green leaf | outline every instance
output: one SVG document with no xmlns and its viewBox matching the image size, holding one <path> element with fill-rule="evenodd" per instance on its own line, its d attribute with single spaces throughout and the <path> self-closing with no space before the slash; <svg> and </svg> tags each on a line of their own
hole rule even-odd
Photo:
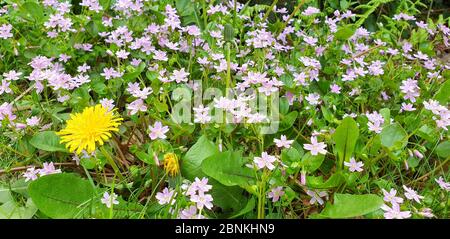
<svg viewBox="0 0 450 239">
<path fill-rule="evenodd" d="M 81 165 L 85 168 L 89 170 L 92 169 L 94 169 L 97 165 L 97 159 L 94 157 L 84 158 L 83 156 L 80 161 L 80 165 Z"/>
<path fill-rule="evenodd" d="M 77 216 L 83 216 L 83 207 L 80 205 L 84 204 L 89 207 L 90 203 L 89 202 L 93 197 L 95 193 L 94 189 L 88 181 L 79 177 L 74 174 L 68 174 L 63 173 L 59 174 L 53 174 L 44 176 L 30 183 L 28 188 L 30 196 L 39 210 L 51 218 L 73 218 Z"/>
<path fill-rule="evenodd" d="M 187 179 L 192 180 L 196 177 L 200 177 L 204 175 L 201 170 L 201 165 L 203 160 L 210 156 L 215 154 L 218 152 L 218 148 L 213 142 L 209 141 L 205 135 L 202 135 L 198 140 L 188 151 L 185 155 L 182 161 L 181 168 L 182 173 Z"/>
<path fill-rule="evenodd" d="M 281 153 L 281 158 L 283 162 L 289 162 L 287 161 L 295 162 L 299 162 L 301 159 L 303 155 L 303 150 L 300 154 L 297 149 L 293 147 L 292 147 L 288 149 L 283 149 Z"/>
<path fill-rule="evenodd" d="M 349 38 L 355 33 L 356 29 L 350 25 L 344 25 L 346 26 L 339 27 L 335 35 L 336 39 L 343 41 L 345 41 Z"/>
<path fill-rule="evenodd" d="M 312 176 L 308 177 L 307 178 L 306 182 L 308 187 L 319 189 L 326 189 L 338 187 L 344 180 L 344 176 L 343 178 L 342 174 L 337 172 L 329 177 L 325 182 L 323 182 L 323 178 L 322 176 L 316 177 Z"/>
<path fill-rule="evenodd" d="M 359 130 L 357 125 L 355 121 L 350 117 L 346 117 L 337 128 L 335 132 L 332 137 L 336 144 L 337 155 L 339 159 L 339 163 L 338 167 L 342 167 L 343 162 L 349 160 L 354 150 L 356 142 L 359 136 Z"/>
<path fill-rule="evenodd" d="M 340 0 L 340 8 L 341 10 L 345 10 L 349 8 L 351 4 L 349 1 L 345 0 Z"/>
<path fill-rule="evenodd" d="M 234 215 L 230 217 L 230 219 L 239 217 L 246 214 L 254 209 L 256 204 L 256 201 L 254 197 L 253 197 L 249 199 L 245 207 L 239 211 L 239 212 Z"/>
<path fill-rule="evenodd" d="M 388 125 L 390 122 L 390 109 L 386 108 L 384 108 L 380 110 L 380 114 L 381 114 L 384 120 L 384 126 Z"/>
<path fill-rule="evenodd" d="M 438 156 L 442 158 L 446 158 L 450 156 L 450 141 L 445 141 L 441 143 L 436 147 L 436 152 Z"/>
<path fill-rule="evenodd" d="M 303 155 L 300 165 L 305 168 L 307 172 L 311 173 L 318 169 L 322 164 L 324 160 L 325 156 L 323 154 L 313 155 L 312 156 L 310 152 L 307 152 L 307 153 Z"/>
<path fill-rule="evenodd" d="M 0 203 L 5 203 L 9 201 L 12 201 L 13 199 L 11 194 L 11 190 L 9 188 L 2 186 L 0 188 Z"/>
<path fill-rule="evenodd" d="M 446 80 L 441 86 L 440 88 L 435 95 L 434 98 L 436 100 L 442 105 L 447 105 L 447 104 L 450 100 L 450 80 Z"/>
<path fill-rule="evenodd" d="M 283 117 L 281 123 L 280 122 L 280 127 L 279 131 L 281 132 L 290 129 L 293 125 L 298 116 L 298 112 L 297 111 L 293 111 Z"/>
<path fill-rule="evenodd" d="M 244 187 L 248 186 L 250 181 L 254 180 L 254 174 L 253 170 L 243 165 L 244 163 L 241 156 L 239 152 L 226 151 L 215 154 L 207 158 L 202 162 L 201 167 L 203 172 L 207 175 L 213 178 L 221 183 L 226 186 L 239 186 Z"/>
<path fill-rule="evenodd" d="M 189 0 L 176 0 L 176 7 L 180 16 L 181 16 L 182 21 L 183 25 L 184 26 L 188 25 L 192 23 L 197 23 L 196 25 L 201 25 L 198 22 L 198 18 L 195 10 L 196 8 L 194 3 Z"/>
<path fill-rule="evenodd" d="M 144 162 L 150 165 L 155 165 L 155 162 L 152 155 L 146 153 L 142 151 L 137 151 L 135 154 L 138 158 L 139 159 Z"/>
<path fill-rule="evenodd" d="M 36 3 L 32 1 L 26 1 L 20 8 L 20 10 L 23 16 L 31 16 L 35 21 L 40 22 L 45 17 L 44 15 L 44 11 L 41 5 Z"/>
<path fill-rule="evenodd" d="M 336 193 L 334 196 L 334 204 L 328 203 L 320 215 L 327 218 L 349 218 L 362 216 L 369 213 L 373 212 L 379 209 L 383 203 L 383 200 L 379 196 L 372 194 L 357 195 L 345 194 L 340 194 Z"/>
<path fill-rule="evenodd" d="M 225 213 L 234 212 L 241 210 L 245 205 L 247 198 L 243 193 L 244 191 L 243 189 L 237 186 L 225 186 L 215 180 L 210 178 L 207 182 L 212 186 L 211 193 L 214 200 L 214 205 L 219 206 Z"/>
<path fill-rule="evenodd" d="M 405 130 L 397 123 L 394 123 L 384 127 L 380 134 L 381 140 L 381 144 L 386 147 L 389 148 L 394 147 L 398 148 L 402 148 L 406 146 L 407 144 L 407 134 Z"/>
<path fill-rule="evenodd" d="M 58 135 L 53 131 L 45 131 L 35 134 L 32 139 L 31 137 L 30 144 L 37 148 L 45 151 L 52 152 L 58 151 L 63 152 L 67 152 L 67 151 L 64 145 L 60 144 L 60 139 Z"/>
<path fill-rule="evenodd" d="M 89 102 L 91 98 L 91 97 L 87 88 L 83 87 L 80 87 L 73 91 L 72 95 L 71 93 L 70 103 L 76 111 L 80 111 L 86 107 L 89 106 Z"/>
<path fill-rule="evenodd" d="M 334 117 L 333 115 L 327 107 L 321 106 L 321 110 L 325 120 L 329 122 L 333 122 L 334 121 Z"/>
<path fill-rule="evenodd" d="M 0 206 L 0 219 L 31 219 L 36 212 L 37 212 L 37 208 L 36 207 L 33 203 L 31 199 L 28 199 L 25 206 L 24 207 L 20 206 L 15 202 L 13 201 L 9 201 L 5 203 Z"/>
</svg>

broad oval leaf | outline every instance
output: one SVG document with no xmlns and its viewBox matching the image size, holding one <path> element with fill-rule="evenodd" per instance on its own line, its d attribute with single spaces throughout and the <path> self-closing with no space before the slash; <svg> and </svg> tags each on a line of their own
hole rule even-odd
<svg viewBox="0 0 450 239">
<path fill-rule="evenodd" d="M 390 148 L 395 146 L 397 148 L 402 148 L 406 146 L 407 144 L 407 134 L 405 130 L 397 123 L 394 123 L 383 128 L 383 129 L 380 134 L 381 140 L 381 144 L 386 147 Z"/>
<path fill-rule="evenodd" d="M 318 169 L 322 164 L 325 158 L 325 157 L 323 154 L 313 155 L 312 156 L 310 152 L 307 152 L 307 153 L 303 155 L 300 165 L 305 168 L 307 172 L 311 173 Z"/>
<path fill-rule="evenodd" d="M 340 194 L 336 193 L 334 196 L 334 203 L 332 204 L 328 203 L 322 212 L 321 212 L 320 216 L 328 218 L 349 218 L 362 216 L 375 211 L 379 209 L 383 203 L 383 200 L 379 196 L 372 194 L 357 195 L 345 194 Z"/>
<path fill-rule="evenodd" d="M 244 187 L 248 186 L 250 181 L 254 180 L 254 174 L 253 170 L 243 165 L 244 163 L 240 154 L 241 153 L 235 152 L 227 151 L 215 154 L 207 158 L 203 161 L 201 166 L 204 173 L 209 176 L 213 178 L 221 183 L 226 186 L 239 186 Z"/>
<path fill-rule="evenodd" d="M 83 216 L 81 212 L 88 212 L 79 206 L 86 203 L 89 207 L 89 202 L 93 197 L 95 193 L 94 189 L 88 181 L 73 174 L 60 173 L 58 174 L 46 175 L 30 183 L 28 189 L 29 194 L 34 203 L 39 210 L 51 218 L 72 218 L 78 216 Z"/>
<path fill-rule="evenodd" d="M 38 133 L 31 138 L 30 143 L 32 145 L 36 148 L 46 151 L 51 152 L 59 151 L 62 152 L 67 152 L 67 151 L 64 145 L 60 144 L 60 137 L 53 131 L 44 131 Z"/>
<path fill-rule="evenodd" d="M 441 86 L 440 88 L 435 95 L 434 98 L 435 99 L 442 105 L 446 105 L 450 100 L 450 80 L 446 80 Z"/>
<path fill-rule="evenodd" d="M 234 215 L 230 217 L 230 219 L 239 217 L 246 214 L 250 212 L 255 208 L 256 202 L 255 197 L 253 197 L 249 199 L 245 207 L 239 211 L 239 212 Z"/>
<path fill-rule="evenodd" d="M 450 141 L 445 141 L 441 143 L 436 147 L 436 152 L 438 156 L 442 158 L 446 158 L 450 156 Z"/>
<path fill-rule="evenodd" d="M 203 160 L 208 157 L 217 153 L 219 148 L 212 142 L 208 140 L 206 136 L 202 135 L 198 140 L 188 151 L 185 155 L 182 162 L 181 167 L 181 171 L 183 175 L 188 179 L 192 180 L 196 177 L 200 177 L 204 175 L 201 170 L 201 165 Z"/>
</svg>

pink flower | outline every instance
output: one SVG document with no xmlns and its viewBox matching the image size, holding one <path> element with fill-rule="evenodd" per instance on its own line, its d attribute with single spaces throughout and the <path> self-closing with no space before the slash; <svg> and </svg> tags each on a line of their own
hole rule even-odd
<svg viewBox="0 0 450 239">
<path fill-rule="evenodd" d="M 99 101 L 101 105 L 109 111 L 110 111 L 114 108 L 115 104 L 114 106 L 114 100 L 105 98 L 104 98 Z"/>
<path fill-rule="evenodd" d="M 192 183 L 190 187 L 190 191 L 197 191 L 200 195 L 200 193 L 204 193 L 207 192 L 212 189 L 212 186 L 208 184 L 208 178 L 204 177 L 201 180 L 197 177 L 196 177 L 194 182 Z"/>
<path fill-rule="evenodd" d="M 194 116 L 194 122 L 196 123 L 200 123 L 204 124 L 210 122 L 212 118 L 213 117 L 209 116 L 209 107 L 205 107 L 202 105 L 198 106 L 200 107 L 194 107 L 193 109 L 195 113 Z"/>
<path fill-rule="evenodd" d="M 278 187 L 272 188 L 272 189 L 268 194 L 268 198 L 271 198 L 272 200 L 272 202 L 277 202 L 280 198 L 282 196 L 286 193 L 283 191 L 283 187 L 279 186 Z"/>
<path fill-rule="evenodd" d="M 316 93 L 310 93 L 312 94 L 308 94 L 305 98 L 308 102 L 310 104 L 314 106 L 319 104 L 320 102 L 320 95 Z"/>
<path fill-rule="evenodd" d="M 156 121 L 158 122 L 155 122 L 154 126 L 149 126 L 150 134 L 149 132 L 149 136 L 152 140 L 159 139 L 165 139 L 166 137 L 165 133 L 166 134 L 169 130 L 169 127 L 167 126 L 163 126 L 161 122 L 160 121 Z"/>
<path fill-rule="evenodd" d="M 193 205 L 190 206 L 180 211 L 179 219 L 204 219 L 205 217 L 203 215 L 199 214 L 197 214 L 197 207 Z"/>
<path fill-rule="evenodd" d="M 322 205 L 324 204 L 324 200 L 322 199 L 323 197 L 328 198 L 328 193 L 325 191 L 321 191 L 313 190 L 315 191 L 309 190 L 306 191 L 307 195 L 311 196 L 311 198 L 309 202 L 311 204 L 315 204 L 316 202 Z"/>
<path fill-rule="evenodd" d="M 129 54 L 130 54 L 130 53 L 124 50 L 120 50 L 116 52 L 116 54 L 117 58 L 122 59 L 127 59 Z"/>
<path fill-rule="evenodd" d="M 273 163 L 274 162 L 276 161 L 276 157 L 274 156 L 269 155 L 267 152 L 263 152 L 261 157 L 254 157 L 254 162 L 258 168 L 258 169 L 262 169 L 266 167 L 270 170 L 273 170 L 275 167 Z"/>
<path fill-rule="evenodd" d="M 293 140 L 287 140 L 287 137 L 285 135 L 281 135 L 281 138 L 279 139 L 274 139 L 275 144 L 276 142 L 277 147 L 282 148 L 282 147 L 286 148 L 290 148 L 292 143 L 295 141 Z"/>
<path fill-rule="evenodd" d="M 384 204 L 381 207 L 381 209 L 385 211 L 384 216 L 387 219 L 404 219 L 412 217 L 410 211 L 400 211 L 400 208 L 399 204 L 393 204 L 391 209 L 389 206 L 388 206 Z"/>
<path fill-rule="evenodd" d="M 117 199 L 118 196 L 114 193 L 111 194 L 111 196 L 108 192 L 104 192 L 103 197 L 101 200 L 101 203 L 106 205 L 107 208 L 111 208 L 111 207 L 114 203 L 115 205 L 119 204 L 119 201 Z"/>
<path fill-rule="evenodd" d="M 183 82 L 187 82 L 188 80 L 189 73 L 184 71 L 186 70 L 183 68 L 179 69 L 181 70 L 174 70 L 170 78 L 172 81 L 176 81 L 178 83 Z"/>
<path fill-rule="evenodd" d="M 302 15 L 309 16 L 315 14 L 320 13 L 320 9 L 314 7 L 308 6 L 308 8 L 303 11 L 302 14 Z"/>
<path fill-rule="evenodd" d="M 147 111 L 147 106 L 145 105 L 143 100 L 139 98 L 139 99 L 136 100 L 130 103 L 127 107 L 130 111 L 129 115 L 133 115 L 140 111 L 143 112 Z"/>
<path fill-rule="evenodd" d="M 332 93 L 339 94 L 341 89 L 341 87 L 339 85 L 335 84 L 334 84 L 330 86 L 331 90 Z"/>
<path fill-rule="evenodd" d="M 12 26 L 11 24 L 2 24 L 0 27 L 0 38 L 3 39 L 7 39 L 13 37 L 13 36 L 12 32 L 11 34 Z"/>
<path fill-rule="evenodd" d="M 0 95 L 4 94 L 2 93 L 8 93 L 6 94 L 12 93 L 12 91 L 10 87 L 10 81 L 4 80 L 1 81 L 0 90 Z"/>
<path fill-rule="evenodd" d="M 356 172 L 354 171 L 360 172 L 364 171 L 363 170 L 362 166 L 364 166 L 363 162 L 357 162 L 352 156 L 350 159 L 350 162 L 344 162 L 344 165 L 348 167 L 349 167 L 350 172 Z"/>
<path fill-rule="evenodd" d="M 176 202 L 175 198 L 177 194 L 175 191 L 176 190 L 170 190 L 166 187 L 167 188 L 164 188 L 162 192 L 158 192 L 155 197 L 159 201 L 157 202 L 161 205 L 169 204 L 169 202 L 172 206 Z"/>
<path fill-rule="evenodd" d="M 435 180 L 441 188 L 447 191 L 448 193 L 450 190 L 450 183 L 444 181 L 443 177 L 441 176 L 437 179 L 435 179 Z"/>
<path fill-rule="evenodd" d="M 416 191 L 403 185 L 403 187 L 405 191 L 405 193 L 404 194 L 407 199 L 416 201 L 417 203 L 421 203 L 420 200 L 424 198 L 423 196 L 419 195 L 418 195 Z"/>
<path fill-rule="evenodd" d="M 325 155 L 327 152 L 327 150 L 325 150 L 326 146 L 326 144 L 322 142 L 317 142 L 317 138 L 314 136 L 312 136 L 311 139 L 311 144 L 304 144 L 304 147 L 305 149 L 310 151 L 311 153 L 311 155 L 316 155 L 321 154 Z"/>
<path fill-rule="evenodd" d="M 49 162 L 51 163 L 43 163 L 43 168 L 39 170 L 39 175 L 42 176 L 48 175 L 51 174 L 61 173 L 61 170 L 59 169 L 56 170 L 53 164 L 53 162 Z"/>
<path fill-rule="evenodd" d="M 190 199 L 191 201 L 196 203 L 198 209 L 203 209 L 203 207 L 207 207 L 205 208 L 210 209 L 213 207 L 213 204 L 211 203 L 213 200 L 212 196 L 209 194 L 205 194 L 201 193 L 197 195 L 192 195 Z"/>
<path fill-rule="evenodd" d="M 105 68 L 103 69 L 103 73 L 99 74 L 104 77 L 105 77 L 106 81 L 107 80 L 115 78 L 119 78 L 123 76 L 123 73 L 117 72 L 119 71 L 114 70 L 114 68 L 110 67 L 112 68 Z"/>
<path fill-rule="evenodd" d="M 32 117 L 26 119 L 26 121 L 27 125 L 31 127 L 36 126 L 40 125 L 39 124 L 40 118 L 36 116 L 32 116 Z"/>
<path fill-rule="evenodd" d="M 6 118 L 7 118 L 11 121 L 15 119 L 16 119 L 16 115 L 13 114 L 13 109 L 12 104 L 5 102 L 1 105 L 0 106 L 0 121 Z"/>
<path fill-rule="evenodd" d="M 368 117 L 369 122 L 367 123 L 369 131 L 371 131 L 377 133 L 381 133 L 382 127 L 382 126 L 384 123 L 384 119 L 382 116 L 382 115 L 375 111 L 376 112 L 370 113 L 366 112 L 367 119 Z"/>
<path fill-rule="evenodd" d="M 416 101 L 416 97 L 420 96 L 420 92 L 419 91 L 420 89 L 417 84 L 417 80 L 414 80 L 410 78 L 406 79 L 407 80 L 402 81 L 402 85 L 400 87 L 401 91 L 404 95 L 403 99 L 407 100 L 409 99 L 410 101 L 414 103 Z"/>
<path fill-rule="evenodd" d="M 396 196 L 397 190 L 393 189 L 390 190 L 390 192 L 388 192 L 384 189 L 382 189 L 384 196 L 383 200 L 387 202 L 389 202 L 394 205 L 395 204 L 399 204 L 403 203 L 403 198 L 397 197 Z"/>
<path fill-rule="evenodd" d="M 15 70 L 11 70 L 11 71 L 3 73 L 4 79 L 10 81 L 14 81 L 19 79 L 22 74 L 22 72 L 16 72 Z"/>
<path fill-rule="evenodd" d="M 32 181 L 36 180 L 38 178 L 37 174 L 39 173 L 39 170 L 36 170 L 35 167 L 30 167 L 32 168 L 27 168 L 26 172 L 23 175 L 24 178 L 25 176 L 25 182 L 27 182 L 31 180 Z"/>
<path fill-rule="evenodd" d="M 407 103 L 403 102 L 401 105 L 401 107 L 400 112 L 407 111 L 414 111 L 417 109 L 415 108 L 414 108 L 413 104 L 409 103 Z"/>
<path fill-rule="evenodd" d="M 432 211 L 432 209 L 428 208 L 424 208 L 419 212 L 418 213 L 418 214 L 424 217 L 430 218 L 435 217 L 435 216 Z"/>
</svg>

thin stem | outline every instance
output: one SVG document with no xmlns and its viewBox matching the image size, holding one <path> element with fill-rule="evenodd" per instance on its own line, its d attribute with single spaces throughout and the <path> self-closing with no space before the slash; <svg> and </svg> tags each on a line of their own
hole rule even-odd
<svg viewBox="0 0 450 239">
<path fill-rule="evenodd" d="M 106 158 L 108 162 L 112 167 L 116 174 L 119 178 L 120 180 L 125 182 L 125 180 L 121 174 L 121 173 L 117 165 L 114 160 L 111 156 L 105 149 L 104 147 L 100 147 L 100 149 L 102 153 Z"/>
<path fill-rule="evenodd" d="M 287 20 L 283 23 L 283 25 L 280 29 L 279 35 L 280 34 L 281 34 L 286 26 L 288 25 L 290 21 L 294 16 L 300 9 L 305 2 L 305 0 L 302 0 L 302 2 L 296 6 L 296 7 L 293 11 L 289 16 Z"/>
<path fill-rule="evenodd" d="M 230 50 L 231 52 L 230 45 L 232 43 L 228 42 L 226 43 L 227 57 L 227 70 L 226 87 L 226 96 L 228 96 L 231 82 L 231 57 Z"/>
<path fill-rule="evenodd" d="M 270 14 L 273 10 L 274 6 L 277 4 L 278 0 L 274 0 L 269 8 L 266 12 L 262 20 L 261 19 L 261 23 L 264 23 L 267 19 Z"/>
</svg>

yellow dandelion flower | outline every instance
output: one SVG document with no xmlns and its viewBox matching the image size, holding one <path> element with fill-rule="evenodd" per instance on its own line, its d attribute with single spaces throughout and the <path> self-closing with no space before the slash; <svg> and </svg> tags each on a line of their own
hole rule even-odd
<svg viewBox="0 0 450 239">
<path fill-rule="evenodd" d="M 163 164 L 164 169 L 170 176 L 174 176 L 178 174 L 179 170 L 180 170 L 178 162 L 178 158 L 176 154 L 172 153 L 168 153 L 164 155 Z"/>
<path fill-rule="evenodd" d="M 91 154 L 95 150 L 97 141 L 101 145 L 112 136 L 111 132 L 118 132 L 118 127 L 123 119 L 114 114 L 113 111 L 109 111 L 100 104 L 94 106 L 85 108 L 82 113 L 71 114 L 70 118 L 67 122 L 66 128 L 56 133 L 61 136 L 61 143 L 65 143 L 70 152 L 75 152 L 79 155 L 84 150 Z"/>
</svg>

